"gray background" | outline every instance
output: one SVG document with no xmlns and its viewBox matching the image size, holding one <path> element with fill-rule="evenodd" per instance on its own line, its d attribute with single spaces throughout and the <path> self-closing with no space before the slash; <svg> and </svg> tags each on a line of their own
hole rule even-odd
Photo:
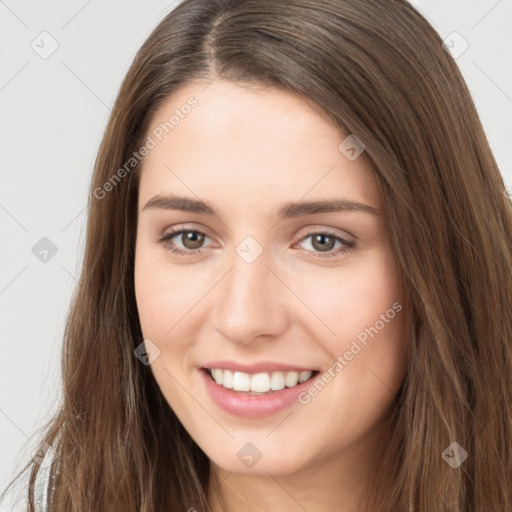
<svg viewBox="0 0 512 512">
<path fill-rule="evenodd" d="M 0 296 L 1 347 L 0 360 L 0 492 L 34 450 L 41 427 L 56 409 L 60 391 L 60 353 L 64 322 L 79 271 L 84 244 L 87 196 L 94 160 L 113 101 L 135 52 L 157 24 L 176 2 L 131 0 L 125 1 L 74 0 L 65 2 L 48 1 L 43 4 L 20 0 L 0 1 L 0 103 L 1 107 L 0 144 L 1 155 L 0 220 L 1 253 Z M 456 59 L 471 91 L 496 158 L 508 186 L 512 186 L 512 147 L 510 140 L 512 121 L 512 0 L 414 0 L 414 4 L 425 14 L 441 36 L 453 42 L 454 51 L 461 52 L 467 40 L 468 48 Z M 53 255 L 47 241 L 39 241 L 46 236 L 58 251 Z M 18 510 L 5 502 L 0 510 Z M 57 43 L 58 47 L 51 55 L 47 55 Z"/>
</svg>

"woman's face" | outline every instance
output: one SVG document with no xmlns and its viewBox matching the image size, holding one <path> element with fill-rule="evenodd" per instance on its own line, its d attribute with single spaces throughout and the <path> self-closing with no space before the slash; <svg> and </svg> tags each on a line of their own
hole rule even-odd
<svg viewBox="0 0 512 512">
<path fill-rule="evenodd" d="M 167 401 L 194 440 L 217 466 L 237 473 L 285 475 L 362 450 L 390 406 L 405 376 L 406 352 L 402 290 L 386 227 L 379 190 L 357 142 L 341 134 L 316 110 L 297 97 L 278 90 L 242 86 L 218 79 L 210 85 L 190 84 L 174 94 L 159 108 L 152 120 L 140 182 L 135 269 L 136 300 L 146 347 L 156 357 L 150 367 Z"/>
</svg>

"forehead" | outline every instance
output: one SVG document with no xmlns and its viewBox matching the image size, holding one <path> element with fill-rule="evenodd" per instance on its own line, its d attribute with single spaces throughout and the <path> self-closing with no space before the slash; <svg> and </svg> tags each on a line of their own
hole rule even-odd
<svg viewBox="0 0 512 512">
<path fill-rule="evenodd" d="M 154 146 L 144 158 L 139 191 L 140 208 L 155 194 L 195 195 L 216 204 L 255 208 L 258 212 L 275 204 L 304 198 L 311 199 L 348 197 L 352 200 L 380 207 L 380 198 L 375 181 L 363 156 L 351 161 L 337 148 L 347 136 L 334 126 L 318 108 L 295 95 L 278 89 L 241 85 L 218 79 L 209 85 L 205 83 L 191 83 L 178 90 L 161 105 L 151 120 L 148 136 L 153 140 Z"/>
</svg>

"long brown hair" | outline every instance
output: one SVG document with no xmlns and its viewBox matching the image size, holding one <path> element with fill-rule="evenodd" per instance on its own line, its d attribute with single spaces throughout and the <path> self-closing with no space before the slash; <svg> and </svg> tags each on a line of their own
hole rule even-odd
<svg viewBox="0 0 512 512">
<path fill-rule="evenodd" d="M 381 451 L 386 464 L 373 469 L 369 511 L 480 512 L 511 510 L 512 501 L 512 207 L 469 92 L 453 58 L 444 50 L 439 35 L 406 0 L 185 0 L 159 24 L 137 54 L 118 95 L 97 157 L 90 195 L 86 246 L 81 277 L 67 322 L 62 359 L 63 402 L 41 441 L 55 445 L 60 467 L 53 466 L 52 512 L 151 512 L 195 509 L 207 510 L 208 458 L 188 435 L 165 400 L 150 371 L 133 355 L 142 338 L 134 295 L 134 255 L 139 165 L 135 166 L 105 192 L 105 185 L 145 142 L 150 117 L 169 95 L 192 80 L 220 79 L 282 88 L 320 106 L 342 133 L 354 133 L 365 145 L 365 154 L 382 193 L 389 231 L 405 287 L 409 359 L 407 373 L 393 410 L 393 428 Z M 469 454 L 466 460 L 454 469 L 442 454 L 455 441 Z M 30 463 L 29 510 L 33 512 L 33 487 L 40 466 Z M 383 470 L 394 484 L 383 486 Z"/>
</svg>

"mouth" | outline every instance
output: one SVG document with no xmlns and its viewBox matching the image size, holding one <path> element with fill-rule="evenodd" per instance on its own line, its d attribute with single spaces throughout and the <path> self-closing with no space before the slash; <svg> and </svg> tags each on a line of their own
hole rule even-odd
<svg viewBox="0 0 512 512">
<path fill-rule="evenodd" d="M 248 373 L 220 368 L 202 368 L 203 372 L 218 385 L 231 391 L 246 395 L 270 395 L 286 388 L 293 388 L 315 378 L 320 372 L 316 370 L 298 371 L 275 371 L 252 373 Z"/>
</svg>

